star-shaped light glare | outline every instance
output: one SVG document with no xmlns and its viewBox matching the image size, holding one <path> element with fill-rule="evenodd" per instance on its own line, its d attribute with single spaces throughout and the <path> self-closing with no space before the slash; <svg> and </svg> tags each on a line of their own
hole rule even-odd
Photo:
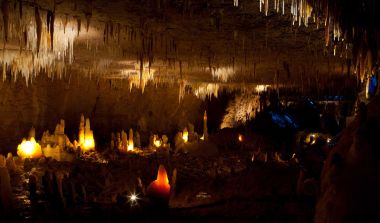
<svg viewBox="0 0 380 223">
<path fill-rule="evenodd" d="M 138 194 L 132 193 L 129 195 L 129 204 L 130 202 L 131 206 L 134 206 L 138 204 L 138 200 L 139 200 Z"/>
</svg>

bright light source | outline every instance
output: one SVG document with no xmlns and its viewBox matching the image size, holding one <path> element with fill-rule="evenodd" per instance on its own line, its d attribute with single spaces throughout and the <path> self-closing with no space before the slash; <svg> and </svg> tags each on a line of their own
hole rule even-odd
<svg viewBox="0 0 380 223">
<path fill-rule="evenodd" d="M 131 193 L 130 197 L 129 195 L 129 201 L 131 205 L 132 206 L 137 205 L 137 202 L 139 199 L 138 195 L 134 193 Z"/>
<path fill-rule="evenodd" d="M 239 134 L 238 137 L 239 142 L 243 142 L 243 135 Z"/>
<path fill-rule="evenodd" d="M 41 147 L 32 136 L 31 139 L 27 141 L 27 140 L 24 139 L 21 144 L 18 145 L 17 152 L 18 156 L 22 157 L 23 158 L 38 158 L 42 156 L 42 152 Z"/>
<path fill-rule="evenodd" d="M 130 196 L 130 200 L 134 202 L 137 200 L 137 195 L 133 194 Z"/>
<path fill-rule="evenodd" d="M 133 142 L 129 142 L 128 144 L 127 151 L 134 151 L 134 146 Z"/>
<path fill-rule="evenodd" d="M 182 137 L 184 142 L 187 143 L 189 139 L 189 134 L 186 128 L 185 129 L 183 132 L 183 133 Z"/>
<path fill-rule="evenodd" d="M 92 137 L 88 137 L 90 138 L 85 138 L 83 146 L 85 151 L 93 149 L 95 146 L 94 138 Z"/>
<path fill-rule="evenodd" d="M 154 144 L 157 148 L 161 147 L 161 143 L 162 145 L 161 140 L 156 139 L 154 142 Z"/>
<path fill-rule="evenodd" d="M 255 88 L 256 92 L 259 93 L 266 91 L 269 86 L 270 88 L 270 85 L 257 85 Z"/>
</svg>

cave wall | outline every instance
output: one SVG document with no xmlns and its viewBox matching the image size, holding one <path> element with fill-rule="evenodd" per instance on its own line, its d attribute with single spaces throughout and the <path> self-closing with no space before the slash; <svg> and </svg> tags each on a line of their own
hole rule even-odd
<svg viewBox="0 0 380 223">
<path fill-rule="evenodd" d="M 140 130 L 143 143 L 148 139 L 150 133 L 173 134 L 178 130 L 182 129 L 189 123 L 202 122 L 204 107 L 203 102 L 191 94 L 186 94 L 183 100 L 179 102 L 178 87 L 161 85 L 156 87 L 151 85 L 145 88 L 144 93 L 139 89 L 133 88 L 131 92 L 127 81 L 108 80 L 102 79 L 94 80 L 79 78 L 73 75 L 59 80 L 50 79 L 42 74 L 26 87 L 25 79 L 20 79 L 15 82 L 9 79 L 0 83 L 0 152 L 5 153 L 9 151 L 15 152 L 17 145 L 23 137 L 27 136 L 29 130 L 33 125 L 36 129 L 37 139 L 42 136 L 42 132 L 48 129 L 53 132 L 56 124 L 62 117 L 67 122 L 65 131 L 71 140 L 77 137 L 80 116 L 82 113 L 91 120 L 91 127 L 94 131 L 95 137 L 98 144 L 108 143 L 110 139 L 110 133 L 114 131 L 127 130 L 131 128 Z"/>
<path fill-rule="evenodd" d="M 380 134 L 380 97 L 378 96 L 369 103 L 367 108 L 368 112 L 364 108 L 362 114 L 367 114 L 367 119 L 365 116 L 359 115 L 354 122 L 343 131 L 336 147 L 332 149 L 325 163 L 321 178 L 321 189 L 319 199 L 316 207 L 315 222 L 319 223 L 326 222 L 372 222 L 377 221 L 380 204 L 380 150 L 379 152 L 380 145 L 378 138 Z"/>
</svg>

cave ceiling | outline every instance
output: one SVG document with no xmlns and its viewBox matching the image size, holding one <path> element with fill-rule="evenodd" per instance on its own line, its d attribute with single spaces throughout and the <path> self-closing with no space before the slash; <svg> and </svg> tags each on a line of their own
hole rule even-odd
<svg viewBox="0 0 380 223">
<path fill-rule="evenodd" d="M 350 57 L 350 44 L 344 43 L 326 48 L 324 22 L 317 17 L 310 16 L 306 25 L 305 18 L 300 17 L 294 21 L 290 1 L 270 1 L 261 7 L 258 1 L 240 1 L 238 6 L 234 6 L 234 1 L 220 0 L 207 1 L 123 0 L 104 1 L 100 0 L 54 0 L 20 1 L 2 0 L 1 42 L 2 48 L 0 55 L 3 80 L 23 78 L 30 84 L 37 75 L 45 74 L 50 77 L 67 78 L 71 75 L 100 80 L 127 80 L 131 86 L 140 87 L 151 81 L 155 83 L 221 83 L 225 86 L 237 87 L 252 84 L 271 84 L 277 78 L 287 84 L 299 84 L 300 76 L 337 75 L 347 72 L 345 64 Z"/>
</svg>

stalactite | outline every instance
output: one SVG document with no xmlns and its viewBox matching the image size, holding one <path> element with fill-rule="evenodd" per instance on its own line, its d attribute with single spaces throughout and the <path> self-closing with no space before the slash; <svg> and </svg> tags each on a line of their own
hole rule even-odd
<svg viewBox="0 0 380 223">
<path fill-rule="evenodd" d="M 3 78 L 3 83 L 6 79 L 6 67 L 7 69 L 6 64 L 4 61 L 2 65 L 4 66 L 2 66 L 3 76 L 2 74 Z"/>
<path fill-rule="evenodd" d="M 1 5 L 3 17 L 3 26 L 4 38 L 5 42 L 8 42 L 9 25 L 9 1 L 7 0 L 3 0 Z"/>
<path fill-rule="evenodd" d="M 144 66 L 143 59 L 144 61 L 143 54 L 144 53 L 140 53 L 140 75 L 139 80 L 140 84 L 139 82 L 140 88 L 142 89 L 142 93 L 144 91 L 143 84 L 143 72 Z"/>
<path fill-rule="evenodd" d="M 55 49 L 54 48 L 54 33 L 55 17 L 55 12 L 53 12 L 51 19 L 50 25 L 50 29 L 51 45 L 51 50 Z"/>
<path fill-rule="evenodd" d="M 40 48 L 41 41 L 42 27 L 42 22 L 39 10 L 39 9 L 36 5 L 35 10 L 35 21 L 36 25 L 37 41 L 37 55 L 38 55 Z"/>
<path fill-rule="evenodd" d="M 48 32 L 50 32 L 50 25 L 52 14 L 53 14 L 52 11 L 48 10 L 47 13 L 47 18 L 46 16 L 47 20 L 46 23 L 47 23 L 46 27 L 47 27 Z"/>
<path fill-rule="evenodd" d="M 92 12 L 90 13 L 85 13 L 86 23 L 86 31 L 87 33 L 89 29 L 92 16 Z"/>
<path fill-rule="evenodd" d="M 54 32 L 55 16 L 55 12 L 48 10 L 47 15 L 47 27 L 48 31 L 50 34 L 50 45 L 52 51 L 54 47 Z"/>
<path fill-rule="evenodd" d="M 327 48 L 329 45 L 329 35 L 330 37 L 329 30 L 330 25 L 329 22 L 329 18 L 326 19 L 325 32 L 325 44 Z"/>
<path fill-rule="evenodd" d="M 117 23 L 117 43 L 120 44 L 121 29 L 121 24 L 119 23 Z"/>
<path fill-rule="evenodd" d="M 81 18 L 79 17 L 77 17 L 77 36 L 79 36 L 81 29 Z"/>
<path fill-rule="evenodd" d="M 21 20 L 23 16 L 23 5 L 22 0 L 19 0 L 19 16 Z"/>
<path fill-rule="evenodd" d="M 63 22 L 63 25 L 64 33 L 66 33 L 66 29 L 68 22 L 68 14 L 65 14 L 65 18 Z"/>
<path fill-rule="evenodd" d="M 285 0 L 282 0 L 282 15 L 285 15 Z"/>
<path fill-rule="evenodd" d="M 28 34 L 26 30 L 23 32 L 24 36 L 23 34 L 24 40 L 24 44 L 26 48 L 28 41 Z"/>
<path fill-rule="evenodd" d="M 108 24 L 106 21 L 103 33 L 103 41 L 105 44 L 108 43 Z"/>
<path fill-rule="evenodd" d="M 239 0 L 234 0 L 234 6 L 237 7 L 239 6 Z"/>
<path fill-rule="evenodd" d="M 111 38 L 112 40 L 114 36 L 114 26 L 112 21 L 109 21 L 109 35 Z"/>
</svg>

